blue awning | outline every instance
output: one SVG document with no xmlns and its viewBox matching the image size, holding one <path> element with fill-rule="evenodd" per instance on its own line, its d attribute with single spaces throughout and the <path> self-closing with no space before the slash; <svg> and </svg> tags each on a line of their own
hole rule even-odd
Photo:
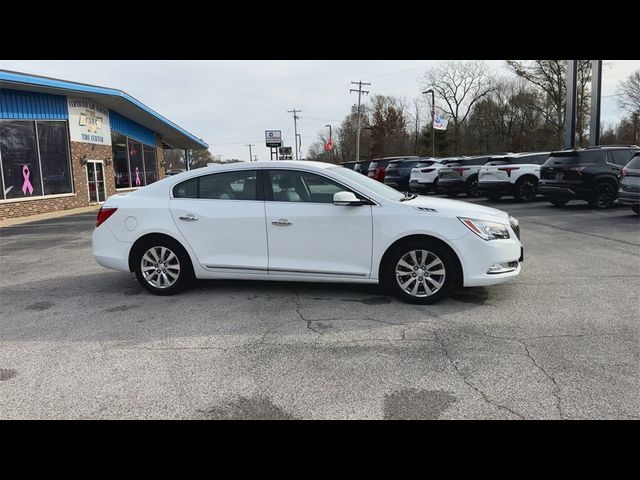
<svg viewBox="0 0 640 480">
<path fill-rule="evenodd" d="M 0 70 L 0 88 L 6 88 L 61 95 L 73 95 L 88 98 L 129 119 L 159 134 L 162 138 L 163 142 L 174 148 L 183 149 L 208 149 L 208 144 L 156 112 L 128 94 L 120 90 L 90 85 L 6 70 Z"/>
</svg>

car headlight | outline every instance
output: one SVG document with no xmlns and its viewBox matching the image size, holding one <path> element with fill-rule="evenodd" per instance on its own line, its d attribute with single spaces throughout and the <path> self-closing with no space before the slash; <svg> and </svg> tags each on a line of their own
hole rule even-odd
<svg viewBox="0 0 640 480">
<path fill-rule="evenodd" d="M 474 233 L 485 240 L 506 239 L 510 238 L 508 226 L 504 224 L 469 218 L 458 217 L 461 222 Z"/>
</svg>

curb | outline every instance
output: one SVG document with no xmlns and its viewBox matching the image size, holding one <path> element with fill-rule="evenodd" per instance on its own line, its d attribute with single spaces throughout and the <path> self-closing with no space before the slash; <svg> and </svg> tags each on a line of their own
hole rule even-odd
<svg viewBox="0 0 640 480">
<path fill-rule="evenodd" d="M 0 228 L 34 222 L 68 216 L 76 214 L 85 213 L 96 211 L 99 209 L 101 205 L 94 205 L 96 206 L 83 207 L 72 209 L 41 214 L 32 215 L 24 217 L 19 217 L 0 220 Z"/>
</svg>

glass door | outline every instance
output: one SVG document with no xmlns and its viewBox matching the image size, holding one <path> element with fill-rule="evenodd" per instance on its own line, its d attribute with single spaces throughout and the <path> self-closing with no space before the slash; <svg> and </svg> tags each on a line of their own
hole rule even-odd
<svg viewBox="0 0 640 480">
<path fill-rule="evenodd" d="M 106 199 L 104 179 L 103 168 L 103 161 L 87 161 L 87 178 L 89 198 L 89 203 L 103 203 Z"/>
</svg>

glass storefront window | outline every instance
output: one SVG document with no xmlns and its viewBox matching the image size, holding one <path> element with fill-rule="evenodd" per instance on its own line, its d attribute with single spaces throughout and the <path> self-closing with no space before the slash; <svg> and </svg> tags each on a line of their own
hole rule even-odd
<svg viewBox="0 0 640 480">
<path fill-rule="evenodd" d="M 0 154 L 2 161 L 3 182 L 4 198 L 9 199 L 21 198 L 42 195 L 42 190 L 38 155 L 35 130 L 35 123 L 31 121 L 0 121 Z"/>
<path fill-rule="evenodd" d="M 112 141 L 113 161 L 115 173 L 115 182 L 116 188 L 127 188 L 131 186 L 127 151 L 127 139 L 125 136 L 115 132 L 112 132 Z"/>
<path fill-rule="evenodd" d="M 67 138 L 67 128 L 64 122 L 55 122 L 37 121 L 37 131 L 43 182 L 45 195 L 56 194 L 71 193 L 72 189 L 71 168 L 70 168 Z"/>
<path fill-rule="evenodd" d="M 144 158 L 145 180 L 145 184 L 147 185 L 156 181 L 157 179 L 157 170 L 156 149 L 144 145 Z"/>
<path fill-rule="evenodd" d="M 128 138 L 129 157 L 131 177 L 131 187 L 140 187 L 145 185 L 144 176 L 144 172 L 142 144 Z"/>
</svg>

